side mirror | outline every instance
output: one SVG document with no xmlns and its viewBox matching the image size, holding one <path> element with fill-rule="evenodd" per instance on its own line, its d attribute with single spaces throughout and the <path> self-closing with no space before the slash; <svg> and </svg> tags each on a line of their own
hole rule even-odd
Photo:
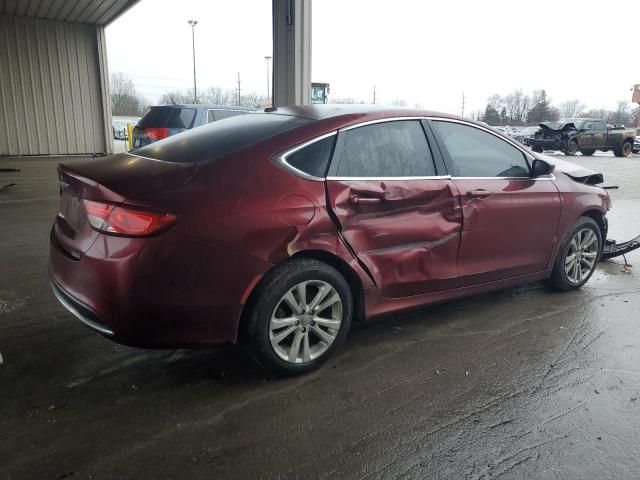
<svg viewBox="0 0 640 480">
<path fill-rule="evenodd" d="M 549 175 L 555 170 L 555 165 L 550 164 L 545 161 L 538 159 L 534 159 L 532 166 L 532 177 L 538 177 L 542 176 Z"/>
</svg>

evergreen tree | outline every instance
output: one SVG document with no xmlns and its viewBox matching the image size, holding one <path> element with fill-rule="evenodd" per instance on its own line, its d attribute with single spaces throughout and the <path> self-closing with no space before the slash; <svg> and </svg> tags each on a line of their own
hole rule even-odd
<svg viewBox="0 0 640 480">
<path fill-rule="evenodd" d="M 500 115 L 496 109 L 489 103 L 486 107 L 483 120 L 486 123 L 490 125 L 497 125 L 500 121 Z"/>
</svg>

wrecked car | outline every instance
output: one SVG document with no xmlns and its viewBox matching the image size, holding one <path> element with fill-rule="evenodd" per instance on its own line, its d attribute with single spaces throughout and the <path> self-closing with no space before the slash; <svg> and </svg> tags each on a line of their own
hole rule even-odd
<svg viewBox="0 0 640 480">
<path fill-rule="evenodd" d="M 603 151 L 613 151 L 616 157 L 627 157 L 632 151 L 636 133 L 635 129 L 627 129 L 623 127 L 607 126 L 603 120 L 584 118 L 564 119 L 557 122 L 543 122 L 539 124 L 541 130 L 532 138 L 528 139 L 528 143 L 534 152 L 542 152 L 546 150 L 562 151 L 565 155 L 574 156 L 578 151 L 584 155 L 589 156 L 594 154 L 596 150 Z"/>
<path fill-rule="evenodd" d="M 155 143 L 135 151 L 103 159 L 69 161 L 59 165 L 60 206 L 50 234 L 49 270 L 54 294 L 63 305 L 89 327 L 119 343 L 145 347 L 168 347 L 240 343 L 263 365 L 283 374 L 299 374 L 318 367 L 343 343 L 352 322 L 395 311 L 452 300 L 526 282 L 544 280 L 555 289 L 566 291 L 580 288 L 589 280 L 605 248 L 610 200 L 599 173 L 535 153 L 481 123 L 459 117 L 425 111 L 358 106 L 316 105 L 273 109 L 216 122 Z M 625 252 L 634 246 L 619 244 Z"/>
</svg>

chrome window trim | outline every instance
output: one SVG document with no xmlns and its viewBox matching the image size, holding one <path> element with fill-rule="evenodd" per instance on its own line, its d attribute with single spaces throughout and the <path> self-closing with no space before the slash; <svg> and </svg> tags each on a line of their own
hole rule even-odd
<svg viewBox="0 0 640 480">
<path fill-rule="evenodd" d="M 475 180 L 479 179 L 486 180 L 513 180 L 540 181 L 538 180 L 549 181 L 554 180 L 557 178 L 552 174 L 548 176 L 534 177 L 464 177 L 462 176 L 458 177 L 454 176 L 450 178 L 453 180 Z"/>
<path fill-rule="evenodd" d="M 148 160 L 160 162 L 173 163 L 178 163 L 176 162 L 169 162 L 165 160 L 155 159 L 157 158 L 148 157 L 132 153 L 134 151 L 130 151 L 128 152 L 123 152 L 126 154 L 130 156 L 131 156 Z M 184 162 L 187 163 L 191 163 L 189 162 Z"/>
<path fill-rule="evenodd" d="M 393 121 L 412 120 L 425 120 L 429 118 L 424 116 L 409 116 L 405 117 L 392 117 L 373 120 L 363 122 L 343 127 L 338 130 L 340 132 L 346 131 L 365 126 L 381 123 L 389 122 Z"/>
<path fill-rule="evenodd" d="M 275 164 L 289 171 L 297 176 L 308 180 L 317 181 L 325 181 L 326 177 L 316 177 L 296 168 L 287 162 L 287 157 L 312 144 L 338 134 L 338 130 L 336 130 L 313 138 L 274 156 L 273 160 Z"/>
<path fill-rule="evenodd" d="M 325 179 L 328 181 L 366 181 L 370 180 L 377 181 L 391 181 L 424 180 L 449 180 L 453 177 L 446 175 L 444 176 L 413 176 L 391 177 L 353 177 L 333 176 L 329 176 Z"/>
</svg>

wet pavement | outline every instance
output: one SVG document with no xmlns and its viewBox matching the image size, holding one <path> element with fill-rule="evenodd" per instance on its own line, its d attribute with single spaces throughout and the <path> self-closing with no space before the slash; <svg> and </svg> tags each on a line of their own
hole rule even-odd
<svg viewBox="0 0 640 480">
<path fill-rule="evenodd" d="M 147 351 L 118 346 L 88 330 L 58 305 L 50 291 L 46 271 L 49 228 L 58 204 L 54 160 L 0 161 L 0 168 L 21 167 L 22 173 L 0 173 L 0 185 L 14 180 L 18 185 L 0 195 L 0 397 L 0 479 L 108 478 L 112 479 L 217 478 L 479 479 L 484 478 L 638 478 L 640 467 L 640 251 L 627 256 L 633 267 L 625 268 L 622 259 L 601 263 L 593 279 L 580 291 L 560 295 L 536 283 L 434 307 L 389 316 L 354 327 L 343 350 L 321 370 L 303 377 L 285 380 L 268 377 L 234 348 L 197 350 Z M 621 159 L 611 157 L 573 158 L 574 162 L 604 170 L 607 184 L 621 187 L 611 191 L 614 208 L 610 215 L 611 235 L 623 241 L 640 233 L 640 156 Z"/>
</svg>

